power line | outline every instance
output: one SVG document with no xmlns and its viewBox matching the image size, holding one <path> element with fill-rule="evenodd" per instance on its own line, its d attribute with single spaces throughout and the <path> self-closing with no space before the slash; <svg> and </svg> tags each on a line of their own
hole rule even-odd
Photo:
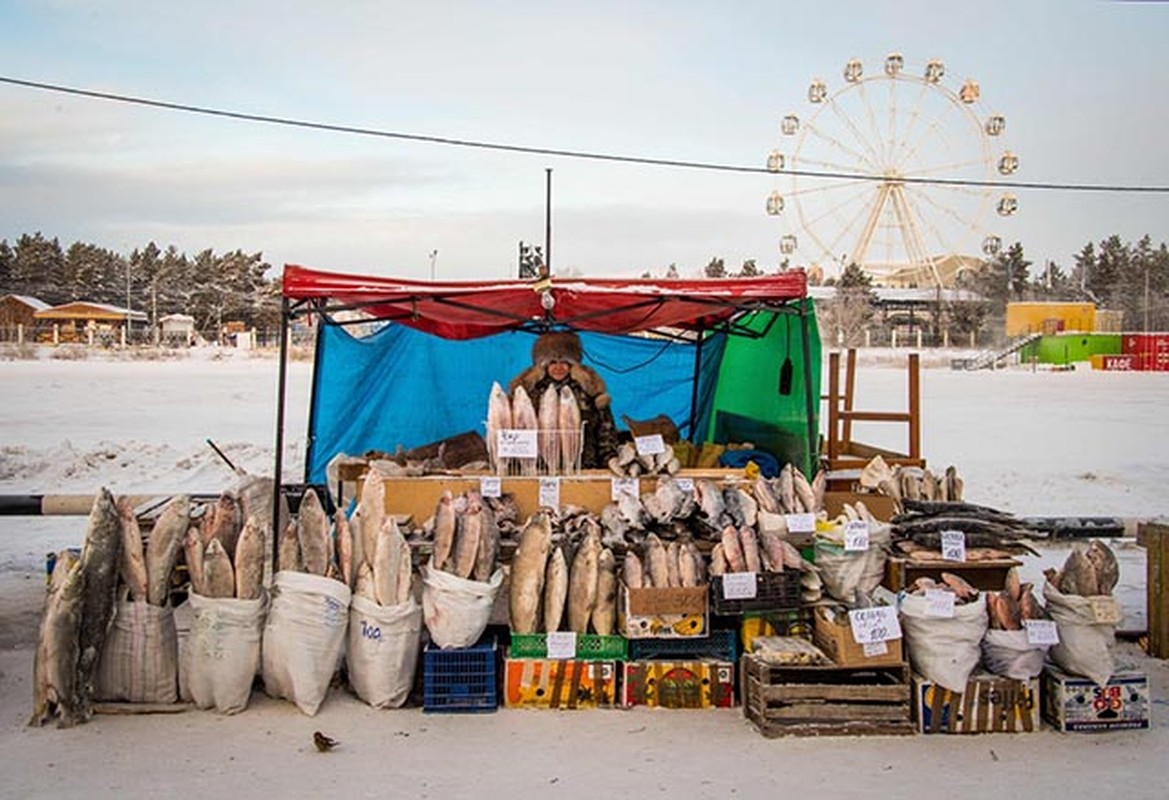
<svg viewBox="0 0 1169 800">
<path fill-rule="evenodd" d="M 840 180 L 886 181 L 886 176 L 844 172 L 790 169 L 772 170 L 761 167 L 635 156 L 479 141 L 449 137 L 406 133 L 226 110 L 59 85 L 0 76 L 0 83 L 96 99 L 244 121 L 356 135 L 519 153 L 622 163 L 751 174 L 774 174 Z M 1169 193 L 1169 186 L 1141 186 L 1114 184 L 1089 184 L 932 178 L 906 176 L 897 179 L 906 184 L 1117 193 Z"/>
</svg>

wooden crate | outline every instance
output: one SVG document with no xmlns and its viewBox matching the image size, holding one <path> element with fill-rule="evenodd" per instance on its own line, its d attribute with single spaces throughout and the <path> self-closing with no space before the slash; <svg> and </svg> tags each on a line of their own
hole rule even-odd
<svg viewBox="0 0 1169 800">
<path fill-rule="evenodd" d="M 913 678 L 915 720 L 921 733 L 958 733 L 1033 732 L 1039 730 L 1039 678 L 1026 681 L 1007 678 L 987 674 L 971 676 L 964 692 L 954 692 L 917 675 Z"/>
<path fill-rule="evenodd" d="M 973 561 L 961 562 L 944 560 L 930 561 L 920 561 L 899 557 L 891 557 L 887 560 L 884 585 L 892 591 L 897 592 L 911 585 L 918 577 L 929 577 L 939 581 L 942 572 L 952 573 L 964 579 L 975 588 L 981 590 L 997 591 L 1004 588 L 1008 572 L 1013 567 L 1021 566 L 1022 562 L 1016 559 L 1001 559 L 986 561 Z"/>
<path fill-rule="evenodd" d="M 880 655 L 866 656 L 864 647 L 855 641 L 847 614 L 841 607 L 835 612 L 821 605 L 815 609 L 813 643 L 840 666 L 859 667 L 895 666 L 904 662 L 902 639 L 896 639 L 885 642 L 886 652 Z"/>
<path fill-rule="evenodd" d="M 611 661 L 520 659 L 508 657 L 504 664 L 504 705 L 509 708 L 578 709 L 613 708 L 616 703 L 617 662 Z"/>
<path fill-rule="evenodd" d="M 876 668 L 853 668 L 834 666 L 782 666 L 770 663 L 754 654 L 746 654 L 740 660 L 740 679 L 744 715 L 753 722 L 762 735 L 770 738 L 788 735 L 905 735 L 915 732 L 911 721 L 909 669 L 905 664 Z"/>
<path fill-rule="evenodd" d="M 1147 579 L 1146 583 L 1148 618 L 1148 653 L 1155 658 L 1169 659 L 1169 524 L 1149 522 L 1138 525 L 1137 542 L 1147 549 Z"/>
<path fill-rule="evenodd" d="M 621 705 L 626 708 L 638 705 L 671 709 L 728 708 L 734 706 L 734 689 L 735 663 L 714 658 L 702 658 L 694 660 L 650 660 L 626 662 L 622 667 Z"/>
</svg>

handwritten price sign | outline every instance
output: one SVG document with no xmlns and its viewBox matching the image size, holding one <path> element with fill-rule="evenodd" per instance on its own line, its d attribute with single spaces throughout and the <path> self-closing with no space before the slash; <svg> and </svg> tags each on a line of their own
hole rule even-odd
<svg viewBox="0 0 1169 800">
<path fill-rule="evenodd" d="M 526 429 L 502 429 L 498 431 L 497 446 L 497 452 L 500 457 L 527 459 L 535 459 L 538 453 L 537 438 L 537 431 Z"/>
<path fill-rule="evenodd" d="M 740 572 L 738 573 L 727 573 L 723 575 L 722 593 L 724 599 L 754 599 L 757 595 L 757 578 L 755 572 Z"/>
<path fill-rule="evenodd" d="M 966 545 L 964 532 L 956 530 L 947 530 L 941 532 L 941 548 L 943 560 L 957 561 L 962 562 L 966 561 Z"/>
<path fill-rule="evenodd" d="M 891 606 L 878 606 L 872 608 L 856 609 L 849 611 L 849 620 L 854 640 L 860 645 L 868 645 L 902 638 L 902 633 L 895 608 Z"/>
</svg>

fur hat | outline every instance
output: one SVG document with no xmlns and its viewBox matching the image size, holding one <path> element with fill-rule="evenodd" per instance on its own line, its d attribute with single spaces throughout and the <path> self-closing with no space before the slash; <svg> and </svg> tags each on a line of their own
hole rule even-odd
<svg viewBox="0 0 1169 800">
<path fill-rule="evenodd" d="M 580 365 L 583 355 L 583 349 L 580 339 L 574 332 L 568 331 L 542 333 L 534 342 L 532 350 L 532 360 L 534 364 L 542 366 L 554 361 L 565 361 Z"/>
</svg>

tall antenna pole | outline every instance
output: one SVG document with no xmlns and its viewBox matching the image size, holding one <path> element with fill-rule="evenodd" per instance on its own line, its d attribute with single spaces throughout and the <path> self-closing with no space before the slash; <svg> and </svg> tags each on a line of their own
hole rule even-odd
<svg viewBox="0 0 1169 800">
<path fill-rule="evenodd" d="M 544 250 L 545 260 L 545 269 L 547 274 L 551 275 L 552 263 L 551 226 L 552 173 L 552 168 L 546 168 L 546 185 L 545 246 Z"/>
</svg>

